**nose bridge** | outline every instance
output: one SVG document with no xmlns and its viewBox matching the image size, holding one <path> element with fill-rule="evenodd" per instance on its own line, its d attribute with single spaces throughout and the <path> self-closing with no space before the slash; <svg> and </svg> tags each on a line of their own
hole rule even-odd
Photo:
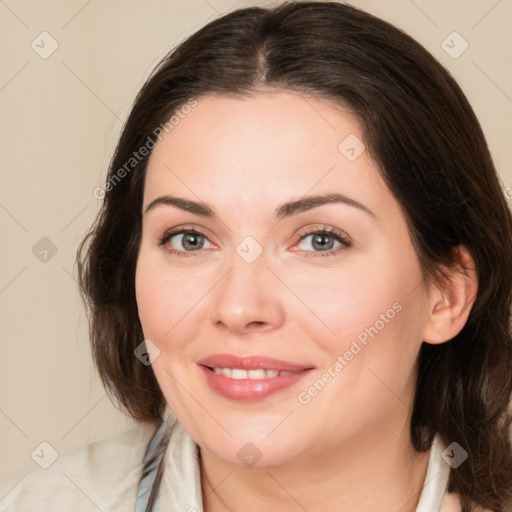
<svg viewBox="0 0 512 512">
<path fill-rule="evenodd" d="M 271 326 L 276 327 L 283 322 L 283 306 L 280 302 L 279 295 L 275 291 L 275 287 L 269 280 L 273 278 L 272 274 L 267 268 L 267 260 L 262 250 L 257 255 L 252 241 L 247 240 L 239 245 L 232 257 L 230 269 L 217 285 L 217 291 L 212 310 L 212 322 L 234 332 L 241 333 L 256 327 Z"/>
</svg>

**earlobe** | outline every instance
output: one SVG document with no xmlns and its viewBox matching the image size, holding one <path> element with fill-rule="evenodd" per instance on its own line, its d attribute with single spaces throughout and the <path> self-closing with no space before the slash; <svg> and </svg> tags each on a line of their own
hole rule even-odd
<svg viewBox="0 0 512 512">
<path fill-rule="evenodd" d="M 433 344 L 438 344 L 448 341 L 457 335 L 462 329 L 467 321 L 478 291 L 478 281 L 474 261 L 466 247 L 459 245 L 454 250 L 454 260 L 458 265 L 455 269 L 445 268 L 446 276 L 441 276 L 438 282 L 429 289 L 428 296 L 428 307 L 426 319 L 423 330 L 423 341 Z"/>
</svg>

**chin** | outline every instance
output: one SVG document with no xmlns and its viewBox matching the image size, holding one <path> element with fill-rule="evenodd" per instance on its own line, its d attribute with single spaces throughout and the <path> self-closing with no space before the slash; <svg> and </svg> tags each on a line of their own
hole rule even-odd
<svg viewBox="0 0 512 512">
<path fill-rule="evenodd" d="M 201 449 L 206 451 L 212 456 L 230 465 L 252 468 L 265 468 L 274 467 L 286 464 L 301 455 L 292 448 L 297 446 L 298 440 L 289 439 L 286 443 L 281 437 L 274 440 L 264 439 L 251 439 L 244 441 L 242 440 L 243 436 L 239 436 L 229 442 L 217 443 L 210 439 L 204 444 L 200 442 Z"/>
</svg>

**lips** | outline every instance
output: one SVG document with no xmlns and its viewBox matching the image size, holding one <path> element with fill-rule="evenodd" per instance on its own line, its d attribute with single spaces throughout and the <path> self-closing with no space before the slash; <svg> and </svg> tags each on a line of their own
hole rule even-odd
<svg viewBox="0 0 512 512">
<path fill-rule="evenodd" d="M 218 367 L 223 368 L 237 368 L 246 370 L 267 369 L 275 369 L 279 371 L 285 371 L 296 372 L 311 368 L 311 365 L 303 365 L 294 363 L 265 356 L 236 356 L 228 354 L 218 354 L 200 360 L 198 364 L 212 368 Z"/>
<path fill-rule="evenodd" d="M 209 387 L 216 393 L 233 400 L 246 401 L 260 400 L 294 385 L 314 369 L 310 365 L 299 364 L 264 356 L 255 356 L 243 357 L 226 354 L 220 354 L 205 358 L 198 362 L 199 367 L 204 376 Z"/>
<path fill-rule="evenodd" d="M 281 371 L 274 369 L 262 369 L 264 368 L 248 370 L 237 368 L 215 367 L 213 369 L 214 373 L 223 375 L 226 377 L 237 380 L 248 379 L 255 380 L 260 379 L 273 378 L 284 375 L 290 375 L 299 372 Z"/>
</svg>

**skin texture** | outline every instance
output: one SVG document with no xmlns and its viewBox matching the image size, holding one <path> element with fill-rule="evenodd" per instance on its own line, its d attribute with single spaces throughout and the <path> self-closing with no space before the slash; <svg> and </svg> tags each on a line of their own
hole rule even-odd
<svg viewBox="0 0 512 512">
<path fill-rule="evenodd" d="M 158 196 L 171 195 L 209 204 L 219 218 L 205 218 L 169 205 L 158 205 L 143 214 L 143 230 L 136 274 L 137 303 L 145 337 L 156 345 L 161 353 L 152 366 L 164 396 L 180 421 L 201 448 L 202 482 L 205 510 L 291 510 L 414 511 L 424 482 L 429 453 L 415 454 L 410 442 L 409 425 L 416 380 L 417 360 L 421 342 L 439 343 L 450 340 L 464 325 L 476 292 L 474 271 L 456 274 L 441 287 L 427 287 L 422 280 L 420 265 L 412 245 L 402 209 L 384 183 L 367 150 L 352 162 L 337 148 L 349 134 L 365 139 L 354 117 L 327 102 L 286 92 L 267 92 L 240 99 L 218 96 L 201 97 L 188 115 L 156 144 L 147 167 L 143 212 Z M 264 355 L 315 368 L 310 374 L 295 385 L 259 401 L 243 402 L 222 397 L 210 389 L 197 363 L 201 359 L 221 352 L 239 356 Z M 361 203 L 375 214 L 341 203 L 319 206 L 276 222 L 273 211 L 283 202 L 326 193 L 340 193 Z M 324 255 L 313 234 L 300 241 L 299 233 L 333 228 L 351 240 L 348 248 L 328 237 L 325 242 L 337 254 Z M 377 331 L 337 373 L 332 367 L 366 328 L 377 325 Z M 201 230 L 203 247 L 193 250 L 180 234 L 161 246 L 159 242 L 167 231 L 182 228 Z M 264 251 L 250 264 L 237 253 L 238 245 L 250 235 Z M 253 443 L 261 457 L 253 468 L 247 468 L 236 454 L 248 443 Z M 335 376 L 305 404 L 297 399 L 330 369 Z M 375 324 L 395 304 L 395 314 L 387 322 Z M 471 267 L 471 257 L 460 247 L 459 259 Z"/>
</svg>

